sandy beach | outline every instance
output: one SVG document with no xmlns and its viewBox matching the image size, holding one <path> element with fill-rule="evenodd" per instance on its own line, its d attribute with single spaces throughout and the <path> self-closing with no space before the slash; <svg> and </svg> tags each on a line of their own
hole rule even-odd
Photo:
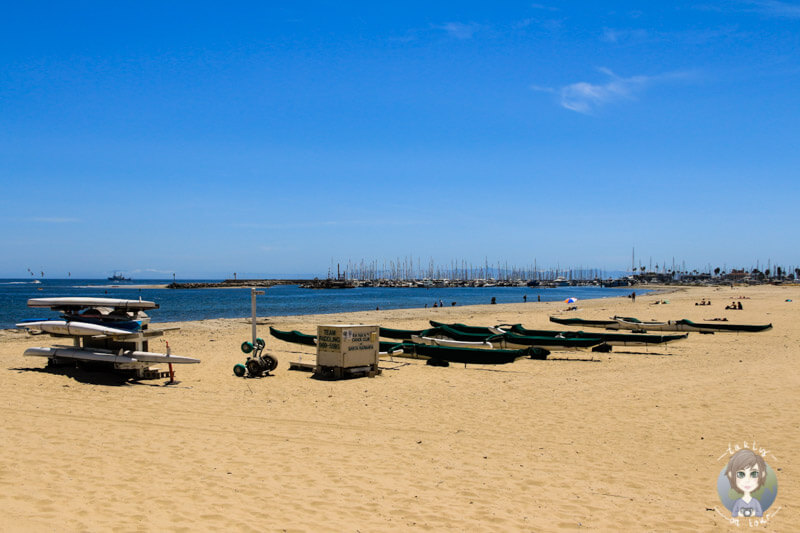
<svg viewBox="0 0 800 533">
<path fill-rule="evenodd" d="M 44 370 L 45 360 L 21 356 L 26 347 L 54 344 L 52 339 L 9 330 L 0 332 L 0 529 L 4 531 L 418 531 L 550 531 L 561 530 L 698 531 L 751 529 L 746 522 L 730 525 L 715 486 L 731 447 L 756 444 L 778 476 L 778 495 L 763 530 L 788 531 L 799 529 L 800 463 L 794 456 L 800 432 L 798 356 L 800 287 L 759 286 L 681 289 L 663 294 L 578 302 L 578 310 L 565 312 L 566 303 L 530 303 L 259 318 L 259 332 L 280 364 L 271 377 L 244 380 L 231 374 L 233 365 L 245 359 L 238 346 L 250 337 L 250 319 L 224 319 L 182 323 L 165 337 L 174 353 L 202 359 L 202 364 L 178 367 L 178 385 L 166 387 L 163 379 L 118 385 L 94 373 L 59 374 Z M 314 380 L 309 373 L 288 370 L 289 360 L 314 361 L 313 349 L 270 338 L 267 326 L 315 333 L 318 324 L 373 324 L 406 329 L 427 327 L 429 319 L 478 325 L 519 322 L 530 328 L 557 329 L 547 318 L 556 315 L 597 319 L 619 314 L 649 320 L 726 318 L 732 323 L 773 324 L 773 330 L 755 334 L 690 334 L 688 340 L 658 348 L 616 347 L 611 353 L 555 352 L 546 361 L 522 359 L 510 365 L 430 367 L 422 361 L 383 357 L 381 376 L 337 381 Z M 733 299 L 743 302 L 743 310 L 724 310 Z M 164 351 L 164 339 L 151 343 L 151 351 Z M 711 306 L 695 306 L 703 298 L 712 300 Z"/>
</svg>

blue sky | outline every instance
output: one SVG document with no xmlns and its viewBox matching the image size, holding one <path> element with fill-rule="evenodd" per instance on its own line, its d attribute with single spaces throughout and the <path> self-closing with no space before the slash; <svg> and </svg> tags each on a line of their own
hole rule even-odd
<svg viewBox="0 0 800 533">
<path fill-rule="evenodd" d="M 333 262 L 409 258 L 445 265 L 458 262 L 620 269 L 630 266 L 632 247 L 643 263 L 685 262 L 687 267 L 797 265 L 800 187 L 800 1 L 732 0 L 713 2 L 231 2 L 133 2 L 19 3 L 6 6 L 0 24 L 0 277 L 23 277 L 28 267 L 52 277 L 105 275 L 119 269 L 138 277 L 226 277 L 232 274 L 275 277 L 325 275 Z"/>
</svg>

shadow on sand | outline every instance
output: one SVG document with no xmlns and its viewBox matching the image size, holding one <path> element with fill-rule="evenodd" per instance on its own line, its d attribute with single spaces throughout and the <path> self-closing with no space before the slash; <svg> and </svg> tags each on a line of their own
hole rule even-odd
<svg viewBox="0 0 800 533">
<path fill-rule="evenodd" d="M 661 357 L 671 357 L 676 355 L 672 353 L 645 352 L 637 351 L 615 351 L 611 354 L 630 355 L 641 355 Z"/>
<path fill-rule="evenodd" d="M 133 385 L 156 386 L 161 386 L 161 383 L 151 383 L 147 381 L 137 380 L 132 374 L 116 371 L 111 371 L 107 369 L 91 368 L 85 368 L 78 366 L 73 366 L 65 365 L 63 366 L 54 366 L 22 368 L 22 367 L 8 369 L 12 371 L 44 373 L 54 375 L 59 375 L 68 377 L 80 383 L 104 386 L 126 386 Z"/>
</svg>

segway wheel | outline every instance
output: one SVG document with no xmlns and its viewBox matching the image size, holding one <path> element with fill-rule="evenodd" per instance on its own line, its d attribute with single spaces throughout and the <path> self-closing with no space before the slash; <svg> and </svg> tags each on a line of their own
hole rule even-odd
<svg viewBox="0 0 800 533">
<path fill-rule="evenodd" d="M 257 338 L 256 341 L 255 345 L 257 348 L 262 349 L 265 347 L 265 343 L 264 339 L 260 338 Z"/>
<path fill-rule="evenodd" d="M 245 365 L 241 364 L 236 364 L 233 369 L 234 374 L 238 377 L 243 377 L 247 371 Z"/>
<path fill-rule="evenodd" d="M 247 370 L 251 376 L 260 376 L 264 370 L 262 366 L 258 361 L 254 359 L 249 359 L 246 364 Z"/>
<path fill-rule="evenodd" d="M 244 354 L 248 354 L 250 353 L 254 350 L 254 346 L 252 342 L 246 341 L 242 343 L 241 348 L 242 352 L 246 353 Z"/>
</svg>

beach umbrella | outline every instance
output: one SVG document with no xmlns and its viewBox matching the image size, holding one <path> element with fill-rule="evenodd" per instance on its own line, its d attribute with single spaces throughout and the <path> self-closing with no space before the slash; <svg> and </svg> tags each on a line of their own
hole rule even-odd
<svg viewBox="0 0 800 533">
<path fill-rule="evenodd" d="M 570 297 L 565 300 L 565 303 L 574 303 L 578 301 L 578 299 L 574 297 Z"/>
</svg>

